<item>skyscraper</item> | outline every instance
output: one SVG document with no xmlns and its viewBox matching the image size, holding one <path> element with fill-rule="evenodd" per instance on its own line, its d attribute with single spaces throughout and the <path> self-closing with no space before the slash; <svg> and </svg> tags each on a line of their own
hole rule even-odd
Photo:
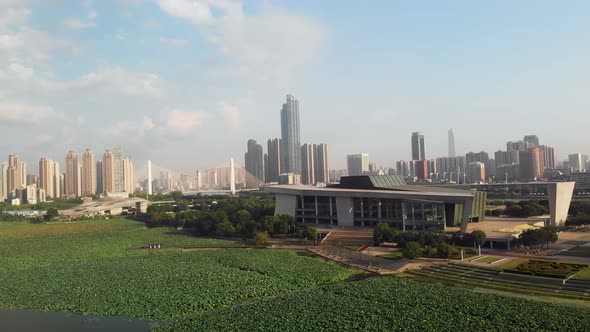
<svg viewBox="0 0 590 332">
<path fill-rule="evenodd" d="M 485 164 L 481 162 L 475 161 L 474 161 L 467 164 L 466 174 L 467 182 L 470 183 L 477 183 L 484 182 L 485 180 L 486 173 L 485 168 Z"/>
<path fill-rule="evenodd" d="M 265 179 L 267 183 L 278 183 L 279 177 L 281 173 L 281 139 L 277 138 L 273 139 L 269 139 L 267 142 L 268 155 L 267 170 L 268 177 Z"/>
<path fill-rule="evenodd" d="M 507 143 L 507 151 L 526 151 L 526 143 L 525 145 L 524 141 L 510 141 L 508 142 Z"/>
<path fill-rule="evenodd" d="M 6 171 L 6 191 L 4 191 L 4 195 L 9 196 L 9 194 L 17 189 L 21 189 L 26 187 L 26 163 L 22 161 L 18 155 L 9 155 L 9 159 L 8 164 Z"/>
<path fill-rule="evenodd" d="M 123 187 L 124 191 L 131 194 L 135 191 L 135 162 L 130 156 L 126 156 L 122 161 L 123 175 L 123 180 L 124 184 Z"/>
<path fill-rule="evenodd" d="M 245 154 L 245 168 L 247 173 L 246 176 L 247 176 L 246 180 L 247 186 L 252 188 L 259 187 L 264 181 L 264 171 L 263 150 L 262 146 L 255 141 L 257 140 L 250 139 L 247 143 L 247 151 Z"/>
<path fill-rule="evenodd" d="M 329 183 L 328 153 L 328 148 L 327 144 L 318 144 L 314 146 L 315 171 L 315 179 L 316 183 Z"/>
<path fill-rule="evenodd" d="M 539 140 L 537 136 L 535 135 L 526 135 L 523 140 L 526 149 L 528 149 L 539 146 Z"/>
<path fill-rule="evenodd" d="M 80 174 L 79 175 L 78 159 L 77 154 L 73 151 L 69 150 L 67 154 L 65 160 L 65 195 L 68 197 L 76 197 L 80 195 L 78 188 L 79 188 Z"/>
<path fill-rule="evenodd" d="M 123 155 L 122 150 L 120 146 L 117 146 L 112 149 L 113 163 L 113 170 L 114 192 L 124 192 L 126 188 L 125 187 L 124 167 L 123 164 Z"/>
<path fill-rule="evenodd" d="M 348 176 L 360 175 L 369 171 L 369 159 L 368 154 L 364 153 L 360 154 L 347 155 Z"/>
<path fill-rule="evenodd" d="M 286 103 L 282 105 L 281 116 L 281 172 L 299 174 L 301 173 L 300 128 L 299 105 L 298 100 L 293 96 L 289 94 L 286 98 Z"/>
<path fill-rule="evenodd" d="M 92 195 L 96 194 L 97 190 L 96 186 L 97 182 L 96 169 L 96 163 L 94 153 L 90 149 L 86 149 L 83 155 L 82 168 L 82 195 Z"/>
<path fill-rule="evenodd" d="M 0 202 L 4 202 L 8 197 L 8 163 L 6 162 L 2 162 L 1 166 L 0 181 L 1 184 L 0 189 Z"/>
<path fill-rule="evenodd" d="M 115 183 L 114 174 L 115 170 L 114 155 L 110 150 L 106 150 L 103 156 L 102 165 L 102 188 L 104 193 L 115 192 Z"/>
<path fill-rule="evenodd" d="M 314 146 L 310 144 L 303 144 L 301 147 L 302 165 L 301 180 L 303 184 L 312 185 L 316 184 L 315 173 L 315 163 Z"/>
<path fill-rule="evenodd" d="M 569 165 L 572 171 L 576 172 L 580 172 L 584 169 L 585 165 L 582 154 L 578 153 L 573 153 L 575 154 L 569 154 L 568 157 Z"/>
<path fill-rule="evenodd" d="M 452 157 L 451 158 L 456 156 L 455 146 L 455 142 L 454 135 L 452 127 L 448 132 L 448 157 Z"/>
<path fill-rule="evenodd" d="M 39 187 L 45 190 L 46 198 L 59 198 L 61 194 L 60 191 L 60 177 L 59 164 L 52 160 L 44 157 L 39 160 Z"/>
<path fill-rule="evenodd" d="M 546 169 L 555 169 L 555 162 L 554 149 L 555 148 L 544 145 L 540 145 L 539 147 L 543 150 L 543 155 L 544 159 L 543 168 Z"/>
<path fill-rule="evenodd" d="M 423 135 L 418 132 L 413 132 L 415 133 L 412 133 L 411 141 L 412 147 L 412 160 L 424 160 L 425 158 L 425 150 L 424 135 Z"/>
</svg>

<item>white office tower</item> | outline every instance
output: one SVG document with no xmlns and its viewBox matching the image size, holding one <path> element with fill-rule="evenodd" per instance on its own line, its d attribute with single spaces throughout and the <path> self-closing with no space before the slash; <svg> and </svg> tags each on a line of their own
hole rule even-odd
<svg viewBox="0 0 590 332">
<path fill-rule="evenodd" d="M 230 158 L 230 187 L 231 195 L 235 195 L 236 192 L 235 187 L 235 177 L 234 162 L 233 158 Z"/>
<path fill-rule="evenodd" d="M 147 189 L 148 195 L 152 195 L 152 173 L 151 160 L 148 160 L 147 166 L 148 170 L 148 178 Z"/>
</svg>

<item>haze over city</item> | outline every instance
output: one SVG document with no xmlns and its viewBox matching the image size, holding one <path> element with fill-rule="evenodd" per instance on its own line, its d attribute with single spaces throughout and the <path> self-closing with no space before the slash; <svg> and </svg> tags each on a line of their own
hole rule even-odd
<svg viewBox="0 0 590 332">
<path fill-rule="evenodd" d="M 0 1 L 0 156 L 17 153 L 32 164 L 43 156 L 61 160 L 69 149 L 81 152 L 88 147 L 98 152 L 119 144 L 141 164 L 148 158 L 170 169 L 187 172 L 221 165 L 232 156 L 241 161 L 247 140 L 280 137 L 280 110 L 286 94 L 293 93 L 300 101 L 301 143 L 328 143 L 330 168 L 346 168 L 346 154 L 365 152 L 379 165 L 394 167 L 396 160 L 410 159 L 410 134 L 416 130 L 425 135 L 427 159 L 447 155 L 447 129 L 454 128 L 457 154 L 483 150 L 491 154 L 528 134 L 537 134 L 542 143 L 555 147 L 556 160 L 566 160 L 569 153 L 587 153 L 585 144 L 590 138 L 584 126 L 589 120 L 587 92 L 590 49 L 587 36 L 589 3 L 581 2 L 524 1 L 516 3 L 458 2 L 454 3 L 373 1 L 369 7 L 345 1 L 278 1 L 268 2 L 210 1 L 10 1 Z"/>
</svg>

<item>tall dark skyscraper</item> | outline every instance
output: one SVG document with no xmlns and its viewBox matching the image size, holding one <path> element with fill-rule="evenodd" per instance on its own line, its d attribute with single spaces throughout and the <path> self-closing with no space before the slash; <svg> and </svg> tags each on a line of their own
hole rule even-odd
<svg viewBox="0 0 590 332">
<path fill-rule="evenodd" d="M 262 183 L 264 183 L 264 176 L 263 149 L 261 145 L 257 144 L 256 140 L 250 139 L 247 144 L 247 152 L 245 155 L 245 169 L 247 173 L 246 176 L 246 185 L 249 187 L 258 187 Z"/>
<path fill-rule="evenodd" d="M 286 103 L 282 105 L 281 116 L 281 173 L 290 173 L 301 174 L 301 153 L 300 132 L 299 101 L 289 94 L 286 98 Z"/>
<path fill-rule="evenodd" d="M 455 141 L 453 129 L 451 127 L 448 132 L 448 157 L 454 157 L 456 156 L 455 145 Z"/>
<path fill-rule="evenodd" d="M 268 155 L 267 160 L 267 165 L 265 171 L 267 175 L 266 179 L 265 179 L 267 183 L 274 182 L 278 183 L 281 172 L 281 139 L 276 138 L 274 139 L 269 139 L 267 142 Z"/>
<path fill-rule="evenodd" d="M 525 135 L 523 141 L 525 144 L 525 148 L 528 149 L 539 146 L 539 140 L 537 136 L 535 135 Z"/>
<path fill-rule="evenodd" d="M 412 147 L 412 160 L 422 160 L 426 159 L 425 156 L 425 152 L 424 135 L 420 134 L 419 132 L 416 132 L 412 133 L 411 141 Z"/>
</svg>

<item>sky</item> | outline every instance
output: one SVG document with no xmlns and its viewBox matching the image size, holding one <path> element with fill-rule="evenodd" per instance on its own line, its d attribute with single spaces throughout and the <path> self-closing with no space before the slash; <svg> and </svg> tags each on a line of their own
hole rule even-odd
<svg viewBox="0 0 590 332">
<path fill-rule="evenodd" d="M 266 139 L 280 137 L 280 108 L 289 92 L 299 99 L 302 143 L 328 143 L 330 169 L 345 168 L 347 154 L 368 153 L 371 160 L 385 167 L 393 167 L 396 160 L 411 159 L 410 136 L 415 130 L 424 133 L 427 159 L 447 155 L 447 130 L 453 127 L 458 154 L 474 151 L 492 152 L 505 148 L 506 142 L 536 133 L 541 143 L 555 147 L 557 157 L 562 161 L 570 153 L 588 153 L 590 113 L 590 1 L 415 1 L 281 0 L 277 1 L 201 0 L 0 0 L 0 156 L 17 153 L 34 166 L 42 155 L 63 162 L 67 151 L 91 148 L 98 155 L 118 144 L 140 164 L 149 159 L 165 168 L 186 172 L 222 165 L 232 157 L 242 165 L 248 139 L 255 139 L 266 148 Z"/>
</svg>

